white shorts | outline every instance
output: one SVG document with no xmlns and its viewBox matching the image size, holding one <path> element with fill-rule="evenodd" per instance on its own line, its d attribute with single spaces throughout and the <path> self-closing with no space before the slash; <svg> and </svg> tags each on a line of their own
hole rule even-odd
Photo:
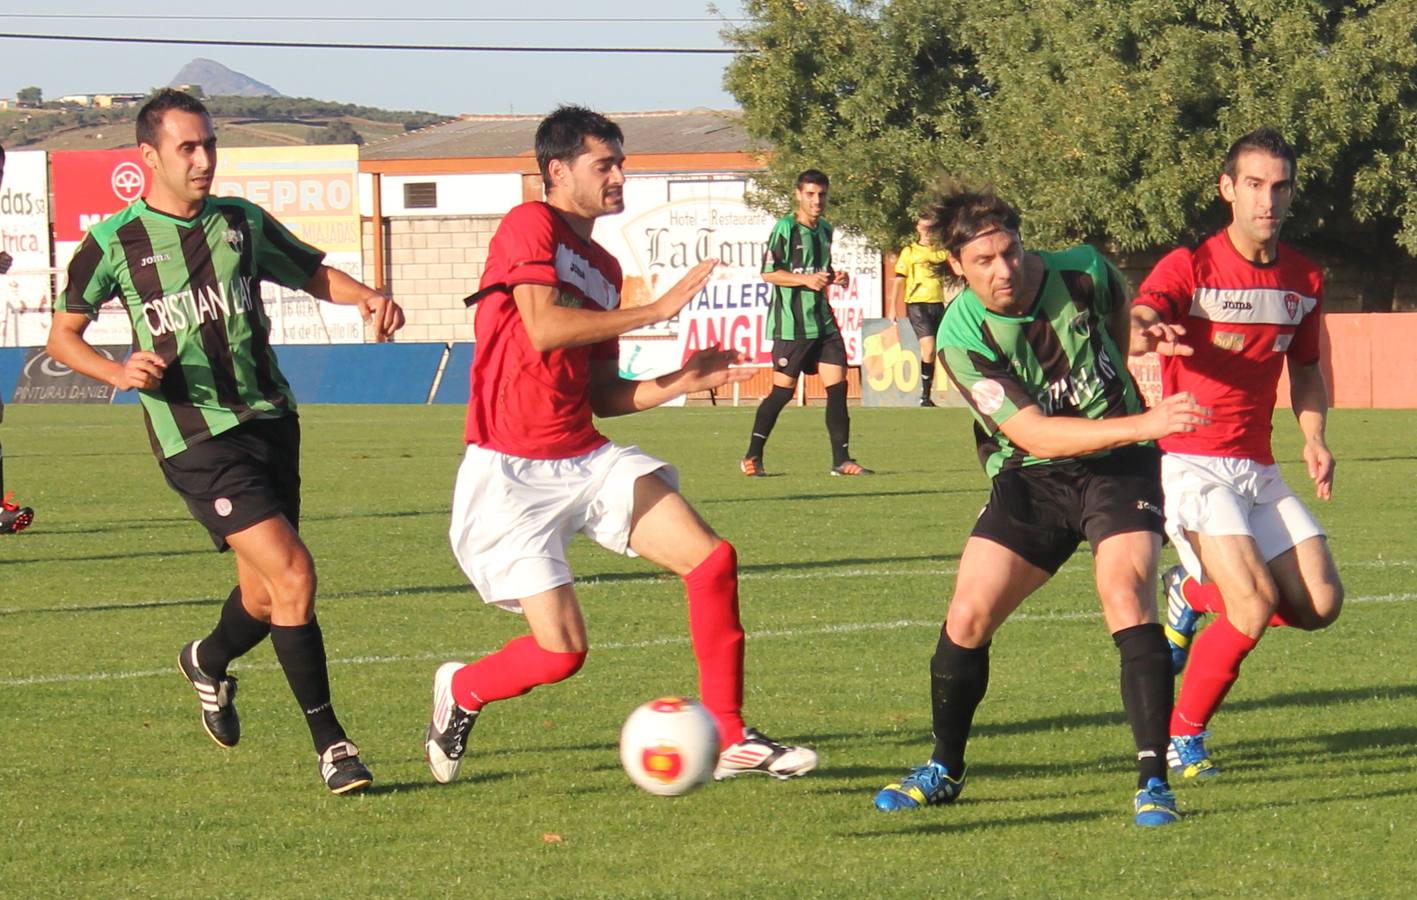
<svg viewBox="0 0 1417 900">
<path fill-rule="evenodd" d="M 1284 481 L 1276 465 L 1267 465 L 1246 459 L 1167 453 L 1162 458 L 1162 481 L 1167 535 L 1173 542 L 1189 575 L 1204 581 L 1197 551 L 1186 538 L 1185 531 L 1214 536 L 1244 535 L 1252 537 L 1266 562 L 1310 538 L 1326 534 L 1307 508 Z"/>
<path fill-rule="evenodd" d="M 677 491 L 678 470 L 632 446 L 622 447 L 610 442 L 585 455 L 566 459 L 527 459 L 469 444 L 456 477 L 449 535 L 454 555 L 484 601 L 514 612 L 521 612 L 520 600 L 573 581 L 565 553 L 572 538 L 578 531 L 613 552 L 634 557 L 628 543 L 634 507 L 634 484 L 640 477 L 655 472 Z"/>
</svg>

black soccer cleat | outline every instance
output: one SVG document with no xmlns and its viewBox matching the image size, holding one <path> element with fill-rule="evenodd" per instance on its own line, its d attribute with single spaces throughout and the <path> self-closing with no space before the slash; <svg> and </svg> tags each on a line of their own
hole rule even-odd
<svg viewBox="0 0 1417 900">
<path fill-rule="evenodd" d="M 199 666 L 197 660 L 197 649 L 200 641 L 194 640 L 185 645 L 179 656 L 179 670 L 188 680 L 196 692 L 202 707 L 201 719 L 204 729 L 211 739 L 221 747 L 228 748 L 235 746 L 240 739 L 240 722 L 234 703 L 238 680 L 231 675 L 219 680 L 208 676 Z"/>
<path fill-rule="evenodd" d="M 342 739 L 329 747 L 319 756 L 321 777 L 331 792 L 338 795 L 360 791 L 368 787 L 374 781 L 371 772 L 360 760 L 358 747 L 350 741 Z"/>
<path fill-rule="evenodd" d="M 13 493 L 6 493 L 0 501 L 0 534 L 13 534 L 24 530 L 32 524 L 34 517 L 34 510 L 29 507 L 20 506 L 13 502 Z"/>
</svg>

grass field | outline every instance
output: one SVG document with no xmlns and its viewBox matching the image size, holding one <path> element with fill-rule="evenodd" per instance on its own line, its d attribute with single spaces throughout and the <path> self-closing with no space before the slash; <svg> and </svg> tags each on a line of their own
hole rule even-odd
<svg viewBox="0 0 1417 900">
<path fill-rule="evenodd" d="M 699 408 L 659 411 L 606 424 L 611 436 L 678 463 L 686 496 L 739 549 L 748 644 L 748 721 L 773 734 L 816 746 L 820 770 L 788 784 L 747 777 L 667 800 L 636 791 L 620 771 L 615 746 L 623 716 L 653 695 L 696 690 L 680 584 L 639 561 L 615 557 L 579 539 L 572 552 L 594 649 L 576 679 L 491 708 L 478 725 L 458 784 L 435 786 L 421 757 L 431 675 L 441 661 L 479 656 L 522 630 L 519 618 L 481 605 L 446 549 L 449 490 L 460 452 L 460 408 L 312 406 L 304 411 L 305 535 L 315 554 L 336 705 L 378 780 L 367 795 L 336 799 L 319 784 L 309 739 L 267 643 L 239 662 L 242 744 L 222 752 L 201 732 L 194 695 L 174 670 L 178 647 L 209 629 L 232 572 L 161 480 L 134 407 L 9 407 L 3 428 L 8 486 L 38 510 L 32 531 L 0 540 L 0 894 L 11 896 L 1136 896 L 1411 896 L 1417 788 L 1417 689 L 1413 577 L 1417 564 L 1417 414 L 1337 411 L 1329 432 L 1340 461 L 1335 501 L 1319 507 L 1348 589 L 1349 605 L 1329 632 L 1269 634 L 1213 725 L 1212 751 L 1225 773 L 1211 785 L 1177 787 L 1186 820 L 1160 831 L 1131 825 L 1132 746 L 1119 701 L 1117 656 L 1101 622 L 1084 552 L 1026 604 L 995 640 L 990 691 L 976 719 L 969 786 L 958 805 L 890 816 L 872 810 L 872 794 L 930 751 L 927 668 L 963 538 L 986 493 L 962 410 L 853 410 L 854 452 L 882 473 L 873 479 L 830 479 L 820 409 L 786 411 L 768 451 L 770 478 L 748 481 L 735 473 L 753 411 Z M 1309 497 L 1292 424 L 1277 419 L 1277 447 L 1292 484 Z"/>
</svg>

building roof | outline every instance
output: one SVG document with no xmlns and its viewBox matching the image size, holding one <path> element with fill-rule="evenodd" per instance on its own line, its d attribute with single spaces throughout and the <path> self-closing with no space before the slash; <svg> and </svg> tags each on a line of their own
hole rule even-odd
<svg viewBox="0 0 1417 900">
<path fill-rule="evenodd" d="M 472 158 L 531 158 L 535 129 L 544 116 L 497 116 L 471 115 L 364 145 L 360 153 L 361 160 L 398 160 Z M 749 152 L 756 149 L 741 125 L 741 115 L 736 111 L 696 109 L 685 111 L 663 111 L 608 114 L 624 131 L 626 151 L 633 154 L 668 154 Z"/>
</svg>

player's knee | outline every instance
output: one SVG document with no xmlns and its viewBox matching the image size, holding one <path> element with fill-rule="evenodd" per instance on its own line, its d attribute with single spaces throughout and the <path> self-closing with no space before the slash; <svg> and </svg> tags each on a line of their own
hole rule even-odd
<svg viewBox="0 0 1417 900">
<path fill-rule="evenodd" d="M 1312 616 L 1300 626 L 1306 630 L 1320 630 L 1333 624 L 1339 618 L 1344 598 L 1344 589 L 1341 583 L 1335 582 L 1321 585 L 1311 591 L 1312 605 Z"/>
</svg>

